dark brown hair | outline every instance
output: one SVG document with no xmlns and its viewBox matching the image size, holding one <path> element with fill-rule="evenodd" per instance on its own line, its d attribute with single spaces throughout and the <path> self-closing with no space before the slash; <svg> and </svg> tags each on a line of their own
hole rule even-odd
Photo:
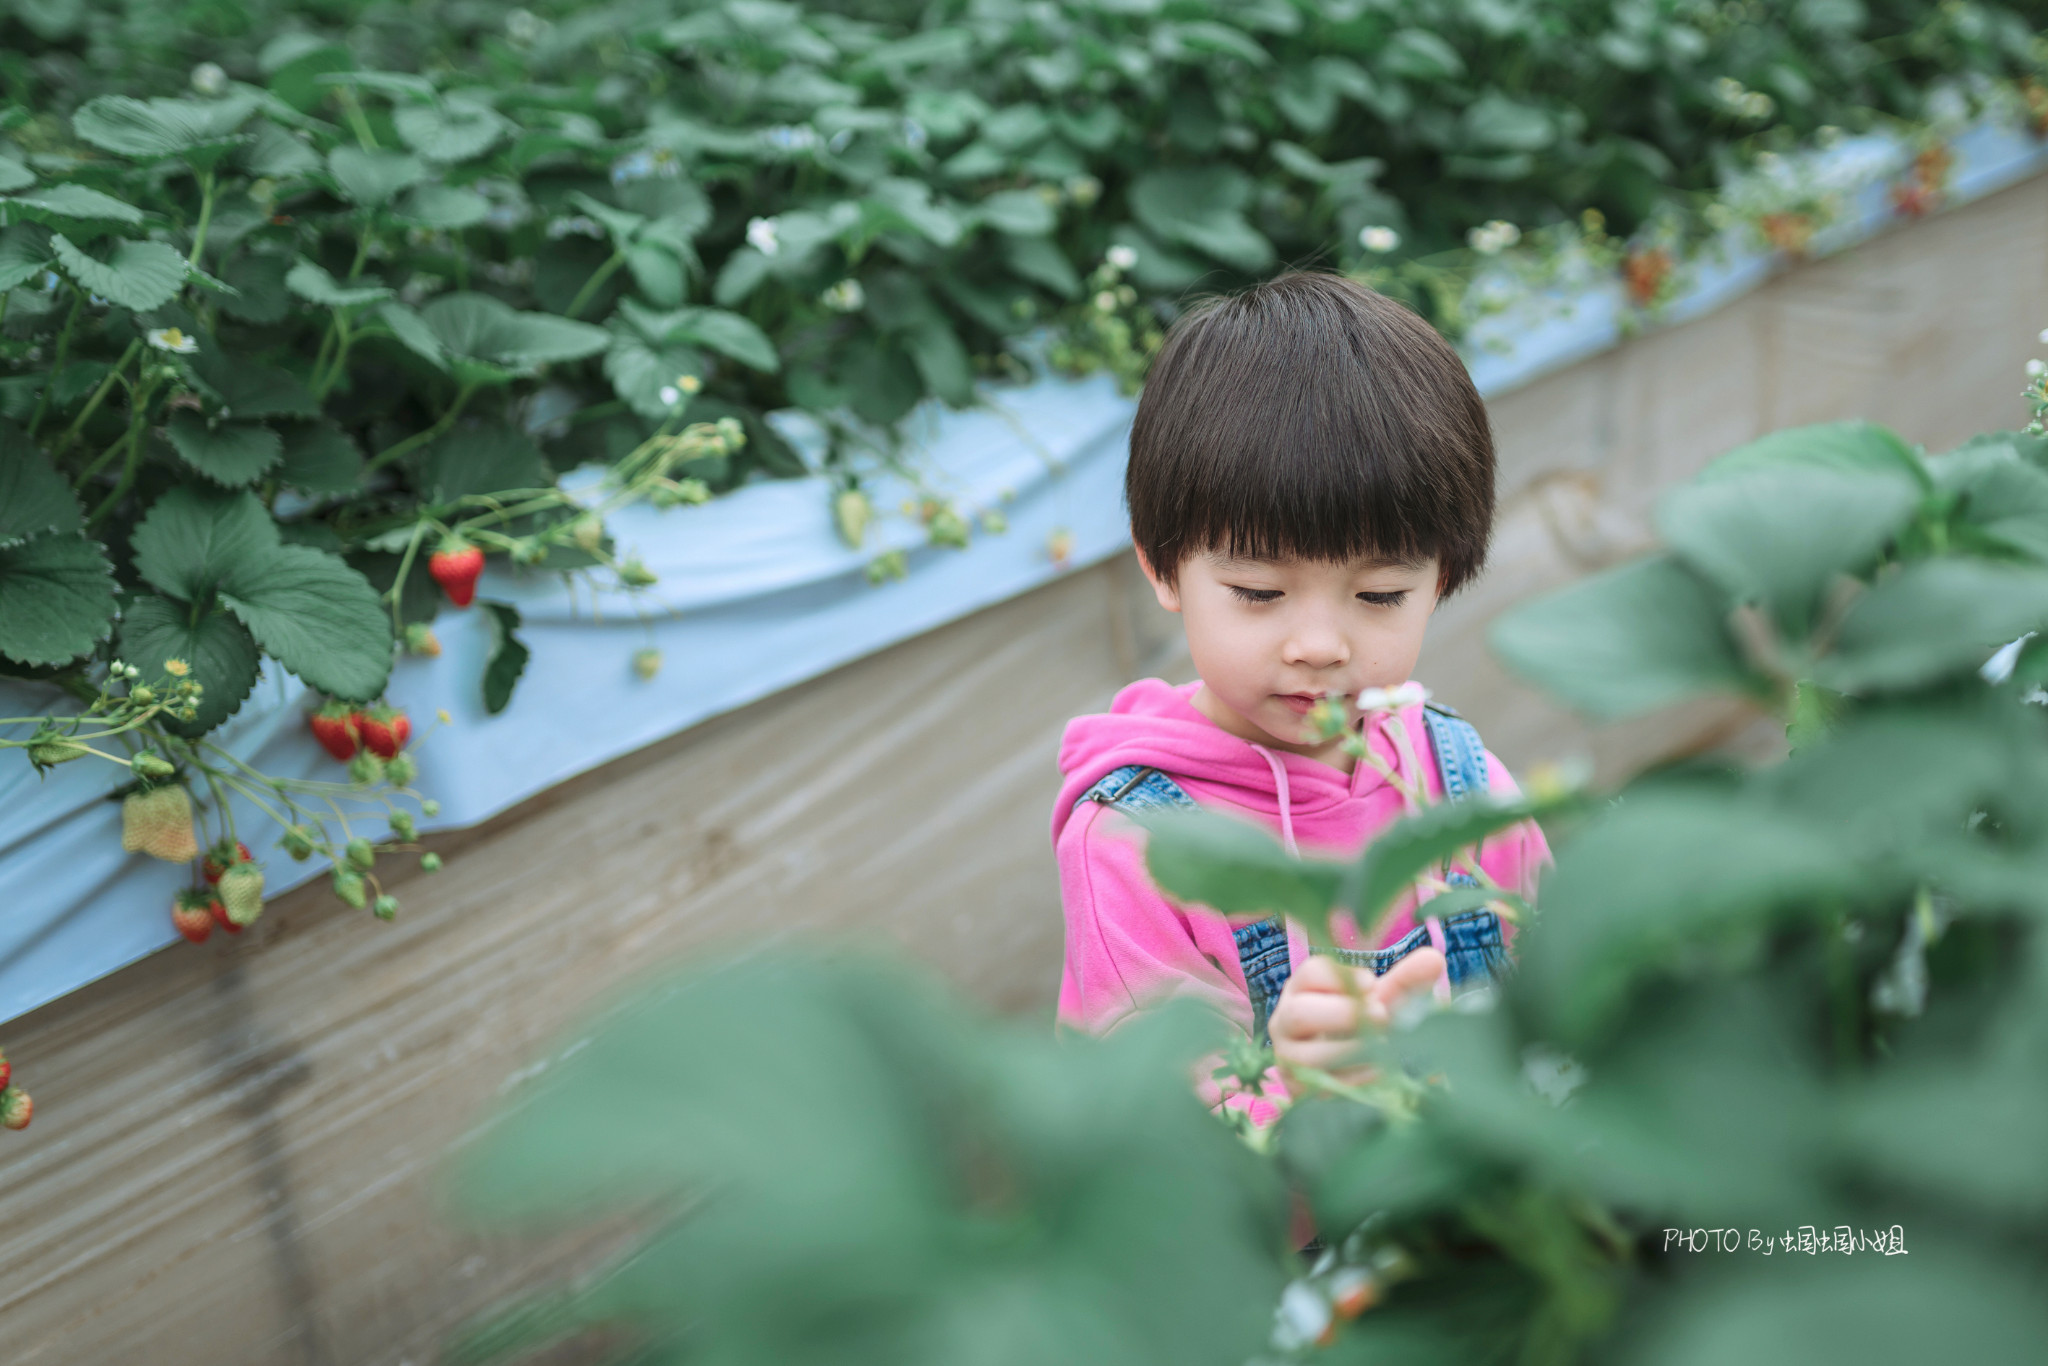
<svg viewBox="0 0 2048 1366">
<path fill-rule="evenodd" d="M 1135 542 L 1158 574 L 1172 582 L 1184 557 L 1214 548 L 1251 559 L 1302 558 L 1336 563 L 1369 553 L 1395 562 L 1437 558 L 1446 595 L 1469 581 L 1483 564 L 1493 518 L 1495 461 L 1488 415 L 1460 357 L 1428 324 L 1398 303 L 1340 275 L 1296 271 L 1234 295 L 1206 300 L 1176 320 L 1149 372 L 1132 431 L 1125 489 Z"/>
</svg>

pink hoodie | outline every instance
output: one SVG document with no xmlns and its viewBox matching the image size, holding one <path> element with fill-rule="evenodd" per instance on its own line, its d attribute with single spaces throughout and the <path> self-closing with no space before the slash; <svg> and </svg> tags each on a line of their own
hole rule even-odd
<svg viewBox="0 0 2048 1366">
<path fill-rule="evenodd" d="M 1079 716 L 1065 730 L 1059 761 L 1064 778 L 1052 823 L 1066 922 L 1066 955 L 1059 1004 L 1060 1023 L 1099 1035 L 1109 1032 L 1135 1012 L 1169 998 L 1189 997 L 1208 1002 L 1250 1032 L 1253 1013 L 1229 918 L 1208 908 L 1174 903 L 1156 888 L 1145 870 L 1141 831 L 1119 812 L 1097 802 L 1074 804 L 1100 777 L 1127 764 L 1160 768 L 1204 807 L 1247 816 L 1310 855 L 1351 856 L 1404 812 L 1403 795 L 1363 761 L 1348 776 L 1332 766 L 1233 737 L 1195 709 L 1190 700 L 1199 683 L 1176 687 L 1148 678 L 1122 689 L 1108 713 Z M 1479 864 L 1498 884 L 1529 897 L 1549 851 L 1540 830 L 1531 822 L 1486 840 L 1480 851 Z M 1403 725 L 1431 797 L 1442 793 L 1419 705 L 1384 720 L 1383 726 Z M 1340 922 L 1332 932 L 1352 947 L 1392 945 L 1413 927 L 1412 902 L 1396 906 L 1369 937 Z M 1366 730 L 1373 751 L 1412 784 L 1396 745 L 1378 724 Z M 1489 783 L 1493 792 L 1510 796 L 1518 790 L 1500 761 L 1488 754 Z M 1290 959 L 1297 967 L 1307 950 L 1301 927 L 1289 923 Z"/>
</svg>

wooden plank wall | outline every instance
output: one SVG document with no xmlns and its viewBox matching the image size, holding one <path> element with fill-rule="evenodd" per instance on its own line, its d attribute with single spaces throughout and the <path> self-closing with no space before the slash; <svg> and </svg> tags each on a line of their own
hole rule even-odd
<svg viewBox="0 0 2048 1366">
<path fill-rule="evenodd" d="M 0 1337 L 8 1363 L 426 1364 L 451 1323 L 519 1288 L 591 1262 L 603 1243 L 480 1240 L 443 1220 L 432 1174 L 443 1152 L 562 1045 L 563 1028 L 655 966 L 678 958 L 830 937 L 910 953 L 995 1009 L 1047 1015 L 1057 973 L 1061 930 L 1046 828 L 1060 726 L 1136 675 L 1186 672 L 1173 621 L 1155 609 L 1127 555 L 607 765 L 473 831 L 441 839 L 447 871 L 398 885 L 406 910 L 390 927 L 340 909 L 316 886 L 285 896 L 241 939 L 164 952 L 4 1027 L 5 1044 L 39 1103 L 34 1128 L 0 1141 Z M 1496 402 L 1504 501 L 1493 569 L 1442 613 L 1421 676 L 1471 715 L 1511 765 L 1581 753 L 1611 775 L 1671 749 L 1769 734 L 1736 709 L 1709 707 L 1593 733 L 1510 683 L 1483 655 L 1483 625 L 1506 605 L 1631 553 L 1645 543 L 1653 495 L 1727 448 L 1780 425 L 1843 416 L 1874 416 L 1933 446 L 2023 419 L 2019 371 L 2048 312 L 2048 184 L 2041 180 L 1794 273 L 1719 313 L 1583 364 Z"/>
</svg>

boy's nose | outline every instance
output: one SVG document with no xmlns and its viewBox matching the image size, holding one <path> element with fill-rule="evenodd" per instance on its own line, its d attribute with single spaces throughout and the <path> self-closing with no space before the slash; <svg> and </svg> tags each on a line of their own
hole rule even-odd
<svg viewBox="0 0 2048 1366">
<path fill-rule="evenodd" d="M 1288 664 L 1317 669 L 1334 668 L 1349 662 L 1349 647 L 1341 632 L 1311 627 L 1305 627 L 1290 634 L 1283 650 L 1283 660 Z"/>
</svg>

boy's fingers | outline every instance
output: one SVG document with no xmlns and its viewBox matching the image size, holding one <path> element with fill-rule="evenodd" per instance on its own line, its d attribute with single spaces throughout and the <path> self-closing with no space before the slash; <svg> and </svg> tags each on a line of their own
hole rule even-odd
<svg viewBox="0 0 2048 1366">
<path fill-rule="evenodd" d="M 1435 948 L 1420 948 L 1404 957 L 1382 976 L 1372 979 L 1365 987 L 1367 995 L 1367 1015 L 1376 1021 L 1384 1022 L 1391 1017 L 1392 1009 L 1401 998 L 1416 992 L 1430 989 L 1444 972 L 1446 959 Z"/>
<path fill-rule="evenodd" d="M 1312 954 L 1304 960 L 1291 976 L 1289 986 L 1297 991 L 1333 993 L 1348 996 L 1353 992 L 1344 977 L 1345 968 L 1332 958 L 1321 954 Z"/>
<path fill-rule="evenodd" d="M 1347 994 L 1314 992 L 1284 998 L 1272 1019 L 1272 1032 L 1277 1037 L 1304 1039 L 1322 1036 L 1346 1036 L 1357 1032 L 1360 1016 L 1360 1000 Z"/>
</svg>

